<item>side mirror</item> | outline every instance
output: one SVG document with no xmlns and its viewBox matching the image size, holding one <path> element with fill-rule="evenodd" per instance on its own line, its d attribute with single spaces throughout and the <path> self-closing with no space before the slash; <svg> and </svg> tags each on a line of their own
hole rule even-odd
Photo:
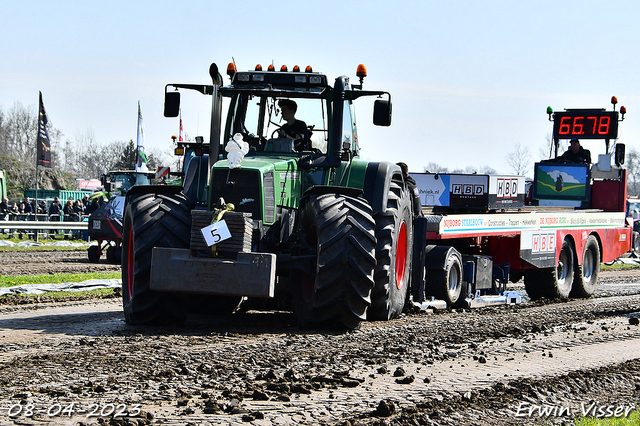
<svg viewBox="0 0 640 426">
<path fill-rule="evenodd" d="M 164 117 L 176 117 L 179 115 L 180 103 L 180 92 L 175 91 L 173 92 L 165 92 L 164 111 Z"/>
<path fill-rule="evenodd" d="M 619 143 L 617 145 L 616 143 L 615 156 L 615 164 L 619 167 L 623 165 L 625 161 L 625 144 Z"/>
<path fill-rule="evenodd" d="M 374 107 L 373 124 L 379 126 L 387 126 L 391 126 L 392 110 L 391 100 L 383 100 L 379 99 L 374 102 Z"/>
</svg>

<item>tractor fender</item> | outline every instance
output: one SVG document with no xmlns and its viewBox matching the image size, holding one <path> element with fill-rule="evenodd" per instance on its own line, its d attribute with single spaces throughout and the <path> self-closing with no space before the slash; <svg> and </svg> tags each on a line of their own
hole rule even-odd
<svg viewBox="0 0 640 426">
<path fill-rule="evenodd" d="M 454 247 L 441 245 L 427 245 L 425 249 L 425 269 L 445 269 L 447 264 L 447 260 L 451 256 L 457 256 L 462 264 L 462 256 Z"/>
<path fill-rule="evenodd" d="M 146 193 L 167 194 L 177 194 L 182 192 L 183 188 L 182 186 L 172 185 L 135 185 L 129 189 L 126 195 L 125 205 L 128 205 L 130 198 L 134 195 Z"/>
<path fill-rule="evenodd" d="M 384 212 L 386 210 L 388 194 L 391 181 L 394 180 L 402 184 L 403 181 L 400 167 L 395 164 L 388 162 L 370 162 L 367 166 L 365 174 L 365 179 L 363 187 L 363 196 L 369 203 L 372 207 L 374 213 Z"/>
<path fill-rule="evenodd" d="M 302 211 L 308 200 L 311 195 L 332 194 L 339 194 L 348 196 L 353 197 L 358 197 L 362 194 L 362 190 L 358 188 L 346 187 L 327 185 L 315 185 L 305 191 L 300 201 L 300 211 Z"/>
</svg>

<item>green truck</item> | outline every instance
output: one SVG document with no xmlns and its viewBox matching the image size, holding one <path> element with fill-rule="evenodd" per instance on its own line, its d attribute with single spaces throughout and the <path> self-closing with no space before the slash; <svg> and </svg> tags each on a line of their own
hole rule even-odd
<svg viewBox="0 0 640 426">
<path fill-rule="evenodd" d="M 365 319 L 388 320 L 400 314 L 408 297 L 413 241 L 413 218 L 410 195 L 399 167 L 386 161 L 372 162 L 361 159 L 354 104 L 361 97 L 374 97 L 373 124 L 381 126 L 391 125 L 391 97 L 388 92 L 363 90 L 366 67 L 358 66 L 359 84 L 353 84 L 345 75 L 331 81 L 326 75 L 298 67 L 263 70 L 260 65 L 251 71 L 237 71 L 233 63 L 226 69 L 231 81 L 226 87 L 215 63 L 209 69 L 212 85 L 168 84 L 165 88 L 165 117 L 178 117 L 181 90 L 195 90 L 212 98 L 210 140 L 194 151 L 185 165 L 183 186 L 156 185 L 134 187 L 128 192 L 123 226 L 122 281 L 124 315 L 128 324 L 181 321 L 196 305 L 213 313 L 233 313 L 245 300 L 270 299 L 290 308 L 301 326 L 336 326 L 354 329 Z M 299 136 L 289 131 L 291 100 L 297 117 L 304 125 L 297 125 Z M 229 107 L 224 124 L 222 120 L 222 99 L 228 99 Z"/>
</svg>

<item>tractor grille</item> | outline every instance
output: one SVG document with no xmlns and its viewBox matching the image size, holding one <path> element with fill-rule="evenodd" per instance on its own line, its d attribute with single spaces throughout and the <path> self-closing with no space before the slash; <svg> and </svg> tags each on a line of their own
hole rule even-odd
<svg viewBox="0 0 640 426">
<path fill-rule="evenodd" d="M 263 183 L 265 190 L 264 198 L 265 206 L 265 214 L 264 223 L 273 223 L 275 220 L 275 213 L 276 209 L 275 202 L 275 196 L 274 175 L 273 171 L 268 171 L 270 172 L 265 173 L 263 179 Z"/>
<path fill-rule="evenodd" d="M 256 170 L 244 170 L 239 168 L 228 170 L 218 169 L 214 170 L 212 180 L 212 199 L 215 204 L 219 197 L 223 197 L 226 203 L 233 203 L 235 207 L 235 211 L 251 213 L 254 220 L 262 219 L 266 223 L 274 223 L 276 213 L 274 175 L 273 171 L 266 172 L 262 177 L 262 185 L 260 185 L 261 173 Z M 264 187 L 264 194 L 261 193 L 261 187 Z M 264 218 L 263 215 L 263 202 L 264 204 Z"/>
</svg>

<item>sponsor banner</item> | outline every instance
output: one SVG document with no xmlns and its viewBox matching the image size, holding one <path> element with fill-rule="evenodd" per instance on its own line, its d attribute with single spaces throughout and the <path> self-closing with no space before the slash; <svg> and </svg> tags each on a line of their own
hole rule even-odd
<svg viewBox="0 0 640 426">
<path fill-rule="evenodd" d="M 474 209 L 483 210 L 492 209 L 515 208 L 524 206 L 525 186 L 524 177 L 516 176 L 462 174 L 410 173 L 416 181 L 422 205 L 430 207 L 447 207 L 455 209 Z"/>
<path fill-rule="evenodd" d="M 582 229 L 623 227 L 625 223 L 625 212 L 571 212 L 527 213 L 518 213 L 463 215 L 446 215 L 441 218 L 438 232 L 442 234 L 465 234 L 471 232 L 494 232 L 553 229 Z"/>
<path fill-rule="evenodd" d="M 102 187 L 102 184 L 100 180 L 96 179 L 89 179 L 87 180 L 79 180 L 78 183 L 79 189 L 84 190 L 94 190 L 98 189 Z"/>
</svg>

